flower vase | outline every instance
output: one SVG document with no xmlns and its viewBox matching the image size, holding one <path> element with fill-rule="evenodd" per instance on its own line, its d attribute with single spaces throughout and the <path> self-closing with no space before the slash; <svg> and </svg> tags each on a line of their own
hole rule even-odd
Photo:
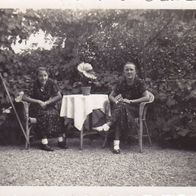
<svg viewBox="0 0 196 196">
<path fill-rule="evenodd" d="M 86 96 L 86 95 L 90 95 L 91 91 L 91 86 L 83 86 L 85 87 L 81 87 L 82 94 Z"/>
</svg>

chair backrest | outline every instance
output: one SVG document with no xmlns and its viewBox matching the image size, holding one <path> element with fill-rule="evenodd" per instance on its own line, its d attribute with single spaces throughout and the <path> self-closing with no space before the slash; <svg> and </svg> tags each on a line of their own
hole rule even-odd
<svg viewBox="0 0 196 196">
<path fill-rule="evenodd" d="M 155 97 L 154 96 L 150 91 L 147 91 L 149 96 L 150 101 L 149 99 L 148 103 L 150 103 L 154 102 Z"/>
<path fill-rule="evenodd" d="M 139 108 L 140 112 L 139 110 L 140 116 L 140 117 L 143 121 L 144 120 L 146 119 L 146 115 L 148 106 L 148 104 L 154 102 L 155 97 L 154 96 L 150 91 L 147 91 L 147 92 L 149 96 L 149 101 L 148 102 L 144 102 L 140 103 L 140 110 Z"/>
</svg>

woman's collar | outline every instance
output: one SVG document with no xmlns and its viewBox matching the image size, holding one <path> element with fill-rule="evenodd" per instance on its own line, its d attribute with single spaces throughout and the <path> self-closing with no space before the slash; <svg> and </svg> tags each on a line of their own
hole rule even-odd
<svg viewBox="0 0 196 196">
<path fill-rule="evenodd" d="M 130 81 L 128 81 L 124 75 L 124 79 L 123 79 L 126 84 L 131 84 L 131 85 L 135 83 L 135 82 L 138 78 L 137 75 Z"/>
<path fill-rule="evenodd" d="M 48 82 L 50 79 L 47 80 L 45 85 L 44 86 L 42 85 L 41 84 L 39 80 L 37 78 L 36 82 L 39 88 L 44 87 L 45 88 L 48 84 Z"/>
</svg>

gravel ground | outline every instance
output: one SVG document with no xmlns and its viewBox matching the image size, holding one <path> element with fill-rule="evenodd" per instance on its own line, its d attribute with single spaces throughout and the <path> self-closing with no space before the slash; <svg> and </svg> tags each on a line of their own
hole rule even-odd
<svg viewBox="0 0 196 196">
<path fill-rule="evenodd" d="M 84 151 L 79 151 L 79 139 L 68 139 L 69 149 L 65 150 L 59 149 L 55 147 L 55 143 L 51 141 L 56 151 L 52 152 L 47 152 L 40 150 L 34 145 L 30 150 L 25 150 L 23 146 L 0 146 L 1 161 L 0 162 L 0 185 L 22 185 L 29 185 L 33 186 L 37 185 L 58 186 L 124 186 L 196 186 L 196 152 L 168 149 L 162 149 L 156 146 L 149 147 L 145 143 L 143 154 L 139 153 L 139 148 L 137 144 L 129 146 L 127 145 L 122 146 L 122 152 L 118 155 L 112 154 L 109 148 L 103 149 L 101 148 L 102 140 L 97 140 L 90 144 L 88 140 L 84 140 Z"/>
</svg>

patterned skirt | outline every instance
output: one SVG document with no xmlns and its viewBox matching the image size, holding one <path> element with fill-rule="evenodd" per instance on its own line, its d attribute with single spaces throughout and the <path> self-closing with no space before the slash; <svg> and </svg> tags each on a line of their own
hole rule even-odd
<svg viewBox="0 0 196 196">
<path fill-rule="evenodd" d="M 139 115 L 139 105 L 132 105 L 125 103 L 119 102 L 121 103 L 119 103 L 113 107 L 111 120 L 113 129 L 115 130 L 117 129 L 120 131 L 122 139 L 132 135 L 137 134 L 138 125 L 136 119 Z"/>
<path fill-rule="evenodd" d="M 35 131 L 40 138 L 51 137 L 56 137 L 63 133 L 63 118 L 60 118 L 60 114 L 58 110 L 54 107 L 48 107 L 45 109 L 40 108 L 42 107 L 37 107 L 32 110 L 33 115 L 37 120 L 36 129 Z"/>
</svg>

